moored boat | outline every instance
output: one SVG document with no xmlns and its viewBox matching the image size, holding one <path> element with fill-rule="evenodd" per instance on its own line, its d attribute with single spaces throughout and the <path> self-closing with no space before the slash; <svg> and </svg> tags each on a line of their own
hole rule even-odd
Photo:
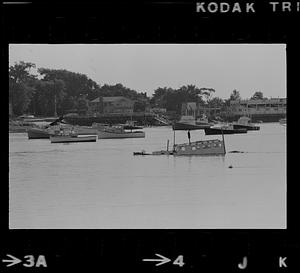
<svg viewBox="0 0 300 273">
<path fill-rule="evenodd" d="M 64 125 L 58 125 L 50 126 L 47 128 L 31 128 L 27 129 L 28 139 L 48 139 L 53 135 L 57 134 L 61 129 L 64 129 L 73 130 L 76 134 L 81 135 L 96 135 L 97 133 L 97 129 L 95 128 L 90 127 L 86 126 L 74 126 L 66 124 L 62 124 Z"/>
<path fill-rule="evenodd" d="M 133 121 L 129 120 L 131 121 L 126 121 L 126 123 L 125 124 L 121 124 L 121 126 L 123 126 L 125 130 L 130 130 L 143 129 L 143 127 L 142 126 L 138 126 L 136 123 L 136 121 Z"/>
<path fill-rule="evenodd" d="M 141 131 L 135 131 L 129 130 L 129 131 L 124 129 L 124 126 L 113 126 L 109 127 L 105 127 L 101 129 L 98 130 L 98 138 L 101 139 L 111 139 L 130 138 L 145 138 L 145 132 Z"/>
<path fill-rule="evenodd" d="M 232 123 L 234 129 L 239 129 L 256 130 L 260 130 L 260 127 L 250 122 L 251 119 L 245 116 L 241 117 L 240 117 L 237 122 Z"/>
<path fill-rule="evenodd" d="M 173 130 L 197 130 L 201 129 L 208 128 L 212 125 L 210 124 L 199 120 L 198 119 L 197 124 L 194 116 L 183 115 L 179 121 L 174 123 L 173 126 Z"/>
<path fill-rule="evenodd" d="M 72 135 L 51 135 L 50 138 L 51 143 L 65 143 L 82 142 L 96 142 L 97 138 L 97 135 L 86 136 Z"/>
<path fill-rule="evenodd" d="M 49 129 L 35 128 L 30 128 L 27 130 L 28 138 L 29 139 L 49 139 L 50 135 L 54 135 L 54 130 L 52 133 Z"/>
<path fill-rule="evenodd" d="M 205 135 L 214 135 L 231 134 L 236 134 L 247 133 L 247 129 L 245 128 L 233 129 L 235 128 L 231 125 L 216 125 L 209 128 L 205 128 L 204 131 L 205 131 Z"/>
<path fill-rule="evenodd" d="M 224 138 L 221 140 L 217 139 L 207 140 L 203 140 L 187 143 L 179 144 L 175 144 L 172 151 L 166 150 L 155 151 L 150 154 L 145 152 L 146 151 L 138 152 L 134 152 L 133 155 L 163 155 L 186 156 L 191 156 L 195 155 L 199 156 L 212 155 L 225 155 L 226 153 Z"/>
</svg>

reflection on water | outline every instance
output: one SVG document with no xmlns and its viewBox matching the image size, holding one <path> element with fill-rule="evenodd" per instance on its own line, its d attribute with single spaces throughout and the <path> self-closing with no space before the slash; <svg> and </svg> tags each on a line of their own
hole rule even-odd
<svg viewBox="0 0 300 273">
<path fill-rule="evenodd" d="M 228 153 L 224 156 L 133 156 L 133 152 L 144 149 L 149 152 L 166 148 L 167 138 L 173 143 L 173 132 L 169 127 L 153 128 L 145 128 L 146 139 L 103 139 L 93 143 L 51 144 L 49 140 L 28 140 L 26 134 L 9 134 L 9 220 L 10 228 L 177 228 L 286 228 L 286 127 L 274 124 L 261 124 L 261 131 L 250 131 L 246 134 L 225 136 L 226 151 L 240 151 L 244 153 Z M 220 136 L 205 136 L 203 131 L 191 131 L 191 140 L 221 138 Z M 188 142 L 186 132 L 179 130 L 176 134 L 176 143 Z"/>
</svg>

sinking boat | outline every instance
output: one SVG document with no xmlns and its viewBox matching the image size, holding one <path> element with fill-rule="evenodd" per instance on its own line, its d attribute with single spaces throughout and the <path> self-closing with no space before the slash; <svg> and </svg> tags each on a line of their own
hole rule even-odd
<svg viewBox="0 0 300 273">
<path fill-rule="evenodd" d="M 112 139 L 131 138 L 145 138 L 145 132 L 141 131 L 126 130 L 124 127 L 125 126 L 113 126 L 107 127 L 107 126 L 100 129 L 97 132 L 99 140 L 100 139 Z"/>
<path fill-rule="evenodd" d="M 142 152 L 135 152 L 132 154 L 137 155 L 170 155 L 179 156 L 183 155 L 187 156 L 198 155 L 202 156 L 207 155 L 217 155 L 217 156 L 226 154 L 224 135 L 223 133 L 222 136 L 222 140 L 217 139 L 205 140 L 196 141 L 194 142 L 190 142 L 190 132 L 188 132 L 189 142 L 187 143 L 179 144 L 175 144 L 175 129 L 174 132 L 174 139 L 173 150 L 169 151 L 169 141 L 168 139 L 167 145 L 167 149 L 165 150 L 155 151 L 150 154 L 146 153 L 143 149 Z"/>
<path fill-rule="evenodd" d="M 189 143 L 177 144 L 174 145 L 173 155 L 225 155 L 226 153 L 225 147 L 224 140 L 214 139 L 210 140 L 203 140 Z"/>
</svg>

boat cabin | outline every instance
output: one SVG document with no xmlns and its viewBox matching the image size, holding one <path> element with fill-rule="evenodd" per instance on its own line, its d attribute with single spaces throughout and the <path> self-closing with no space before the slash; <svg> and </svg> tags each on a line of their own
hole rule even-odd
<svg viewBox="0 0 300 273">
<path fill-rule="evenodd" d="M 174 155 L 223 155 L 226 153 L 224 143 L 223 141 L 216 139 L 213 140 L 201 141 L 192 142 L 189 144 L 190 143 L 179 144 L 175 144 L 174 149 Z"/>
</svg>

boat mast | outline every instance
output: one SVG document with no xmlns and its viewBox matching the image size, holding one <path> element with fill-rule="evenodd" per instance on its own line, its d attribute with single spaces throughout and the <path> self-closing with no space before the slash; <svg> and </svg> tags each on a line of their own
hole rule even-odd
<svg viewBox="0 0 300 273">
<path fill-rule="evenodd" d="M 56 93 L 54 96 L 54 116 L 57 117 L 56 103 Z"/>
<path fill-rule="evenodd" d="M 223 129 L 222 131 L 222 138 L 224 150 L 224 154 L 226 154 L 226 151 L 224 138 Z"/>
<path fill-rule="evenodd" d="M 175 151 L 175 131 L 173 128 L 173 151 Z"/>
</svg>

